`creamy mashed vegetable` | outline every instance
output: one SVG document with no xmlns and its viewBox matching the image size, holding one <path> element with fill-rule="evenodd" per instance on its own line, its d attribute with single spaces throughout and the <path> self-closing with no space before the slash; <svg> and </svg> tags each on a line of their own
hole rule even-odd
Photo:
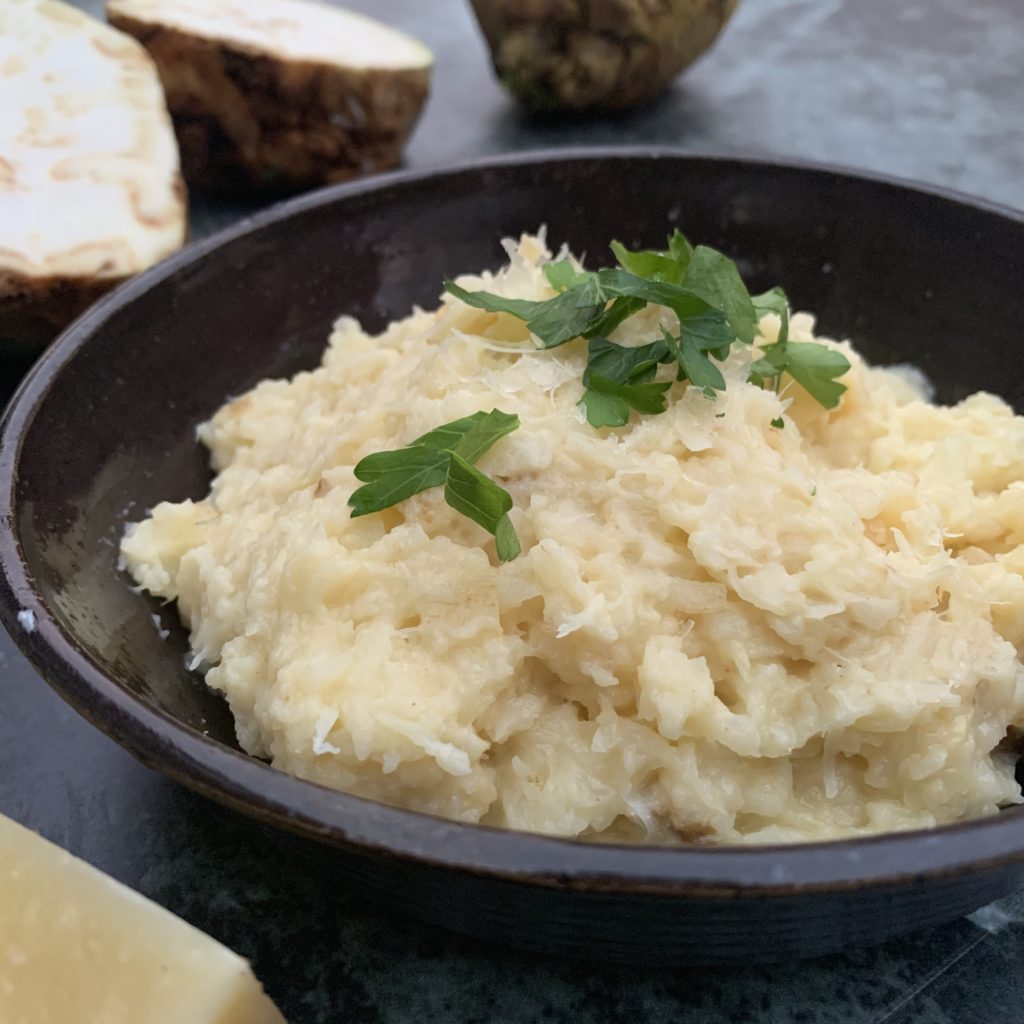
<svg viewBox="0 0 1024 1024">
<path fill-rule="evenodd" d="M 536 352 L 522 322 L 444 298 L 438 312 L 417 312 L 371 337 L 349 318 L 339 320 L 319 370 L 265 383 L 227 405 L 198 430 L 218 472 L 206 500 L 159 506 L 123 540 L 123 559 L 135 579 L 153 594 L 177 600 L 208 683 L 228 698 L 243 748 L 286 771 L 347 791 L 457 819 L 555 834 L 661 842 L 761 842 L 826 838 L 924 826 L 986 814 L 1022 799 L 1001 741 L 1024 714 L 1024 423 L 1000 399 L 980 393 L 949 409 L 926 402 L 911 375 L 870 368 L 848 347 L 847 393 L 833 411 L 791 386 L 778 395 L 745 382 L 751 352 L 735 345 L 724 369 L 729 387 L 713 399 L 676 383 L 664 415 L 634 416 L 625 428 L 595 430 L 579 410 L 585 342 Z M 522 555 L 499 564 L 491 536 L 449 507 L 436 487 L 383 512 L 352 519 L 347 506 L 355 464 L 369 453 L 402 446 L 442 423 L 495 407 L 520 416 L 521 426 L 480 459 L 479 468 L 511 492 Z M 535 300 L 553 294 L 538 266 L 548 258 L 541 239 L 524 236 L 501 274 L 460 278 L 462 285 Z M 649 306 L 612 335 L 621 345 L 650 341 L 665 309 Z M 792 318 L 791 338 L 811 341 L 814 321 L 803 313 Z M 764 341 L 774 340 L 780 322 L 771 314 L 760 322 Z"/>
</svg>

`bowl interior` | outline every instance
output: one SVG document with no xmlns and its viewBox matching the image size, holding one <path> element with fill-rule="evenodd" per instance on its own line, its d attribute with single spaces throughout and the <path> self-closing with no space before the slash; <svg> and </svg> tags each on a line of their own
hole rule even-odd
<svg viewBox="0 0 1024 1024">
<path fill-rule="evenodd" d="M 297 200 L 220 239 L 202 243 L 136 280 L 73 326 L 28 383 L 35 402 L 15 456 L 14 530 L 35 588 L 62 628 L 109 678 L 183 726 L 235 748 L 234 729 L 225 705 L 186 667 L 187 639 L 174 610 L 133 592 L 117 567 L 117 545 L 125 525 L 159 502 L 204 495 L 210 477 L 205 453 L 195 440 L 195 425 L 261 378 L 288 375 L 317 363 L 334 318 L 347 312 L 374 329 L 409 312 L 412 304 L 434 305 L 444 276 L 502 264 L 501 237 L 547 226 L 549 240 L 603 261 L 610 238 L 657 247 L 676 225 L 694 241 L 715 245 L 736 258 L 752 289 L 784 285 L 796 307 L 816 312 L 822 331 L 849 338 L 873 361 L 914 363 L 928 374 L 945 402 L 984 388 L 1024 406 L 1024 362 L 1017 357 L 1024 293 L 1010 255 L 1021 251 L 1024 224 L 1002 213 L 891 183 L 807 168 L 678 156 L 592 154 L 525 160 L 327 191 Z"/>
</svg>

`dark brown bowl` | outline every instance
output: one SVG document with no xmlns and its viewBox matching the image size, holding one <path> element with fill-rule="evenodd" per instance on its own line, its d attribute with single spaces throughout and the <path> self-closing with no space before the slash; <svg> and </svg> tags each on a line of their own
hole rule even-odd
<svg viewBox="0 0 1024 1024">
<path fill-rule="evenodd" d="M 828 169 L 650 151 L 579 151 L 496 160 L 438 172 L 403 174 L 306 195 L 189 248 L 127 284 L 81 317 L 37 363 L 5 414 L 0 453 L 0 616 L 45 679 L 80 712 L 142 760 L 217 801 L 294 835 L 327 857 L 330 871 L 413 914 L 460 931 L 542 951 L 593 958 L 679 963 L 746 963 L 808 956 L 871 942 L 960 915 L 1011 890 L 1024 874 L 1024 814 L 1020 811 L 933 831 L 803 846 L 661 849 L 588 844 L 458 824 L 348 796 L 289 776 L 239 752 L 225 704 L 185 669 L 186 637 L 173 612 L 132 591 L 117 570 L 117 543 L 125 522 L 161 500 L 202 496 L 210 474 L 193 428 L 232 395 L 268 376 L 289 374 L 317 363 L 333 318 L 346 311 L 374 328 L 436 298 L 442 276 L 501 263 L 498 238 L 547 223 L 550 237 L 597 256 L 612 237 L 656 245 L 673 225 L 734 255 L 755 289 L 779 283 L 830 332 L 850 337 L 876 362 L 913 361 L 930 375 L 944 401 L 986 388 L 1024 406 L 1024 364 L 1020 357 L 1024 223 L 1020 215 L 957 196 Z M 165 642 L 156 635 L 154 613 L 172 632 Z"/>
</svg>

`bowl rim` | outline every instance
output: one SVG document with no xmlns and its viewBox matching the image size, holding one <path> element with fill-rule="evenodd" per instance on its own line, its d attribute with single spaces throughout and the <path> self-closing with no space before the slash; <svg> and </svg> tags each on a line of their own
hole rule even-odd
<svg viewBox="0 0 1024 1024">
<path fill-rule="evenodd" d="M 600 146 L 532 150 L 386 174 L 317 190 L 272 205 L 188 246 L 109 292 L 65 330 L 26 374 L 0 419 L 0 620 L 41 677 L 78 712 L 142 761 L 207 797 L 265 823 L 325 844 L 365 855 L 395 858 L 431 867 L 534 886 L 606 893 L 722 897 L 741 895 L 782 896 L 812 891 L 833 892 L 1012 867 L 1024 861 L 1024 807 L 991 817 L 932 828 L 839 840 L 749 846 L 665 847 L 596 843 L 457 822 L 343 793 L 290 775 L 193 730 L 124 688 L 101 669 L 50 612 L 32 581 L 17 530 L 17 483 L 23 440 L 40 406 L 64 368 L 113 316 L 157 285 L 239 239 L 306 211 L 374 193 L 411 188 L 440 179 L 549 164 L 661 160 L 734 167 L 768 174 L 797 172 L 812 178 L 831 177 L 926 195 L 1007 219 L 1024 231 L 1024 214 L 1009 207 L 936 186 L 819 162 L 695 152 L 664 146 Z"/>
</svg>

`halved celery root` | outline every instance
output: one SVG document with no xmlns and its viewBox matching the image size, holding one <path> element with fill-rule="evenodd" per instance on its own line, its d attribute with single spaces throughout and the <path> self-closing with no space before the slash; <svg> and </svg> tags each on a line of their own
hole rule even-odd
<svg viewBox="0 0 1024 1024">
<path fill-rule="evenodd" d="M 178 136 L 187 181 L 203 187 L 230 188 L 241 186 L 290 191 L 343 180 L 394 167 L 428 97 L 432 53 L 415 40 L 364 16 L 302 0 L 108 0 L 107 19 L 142 42 L 158 66 Z"/>
</svg>

